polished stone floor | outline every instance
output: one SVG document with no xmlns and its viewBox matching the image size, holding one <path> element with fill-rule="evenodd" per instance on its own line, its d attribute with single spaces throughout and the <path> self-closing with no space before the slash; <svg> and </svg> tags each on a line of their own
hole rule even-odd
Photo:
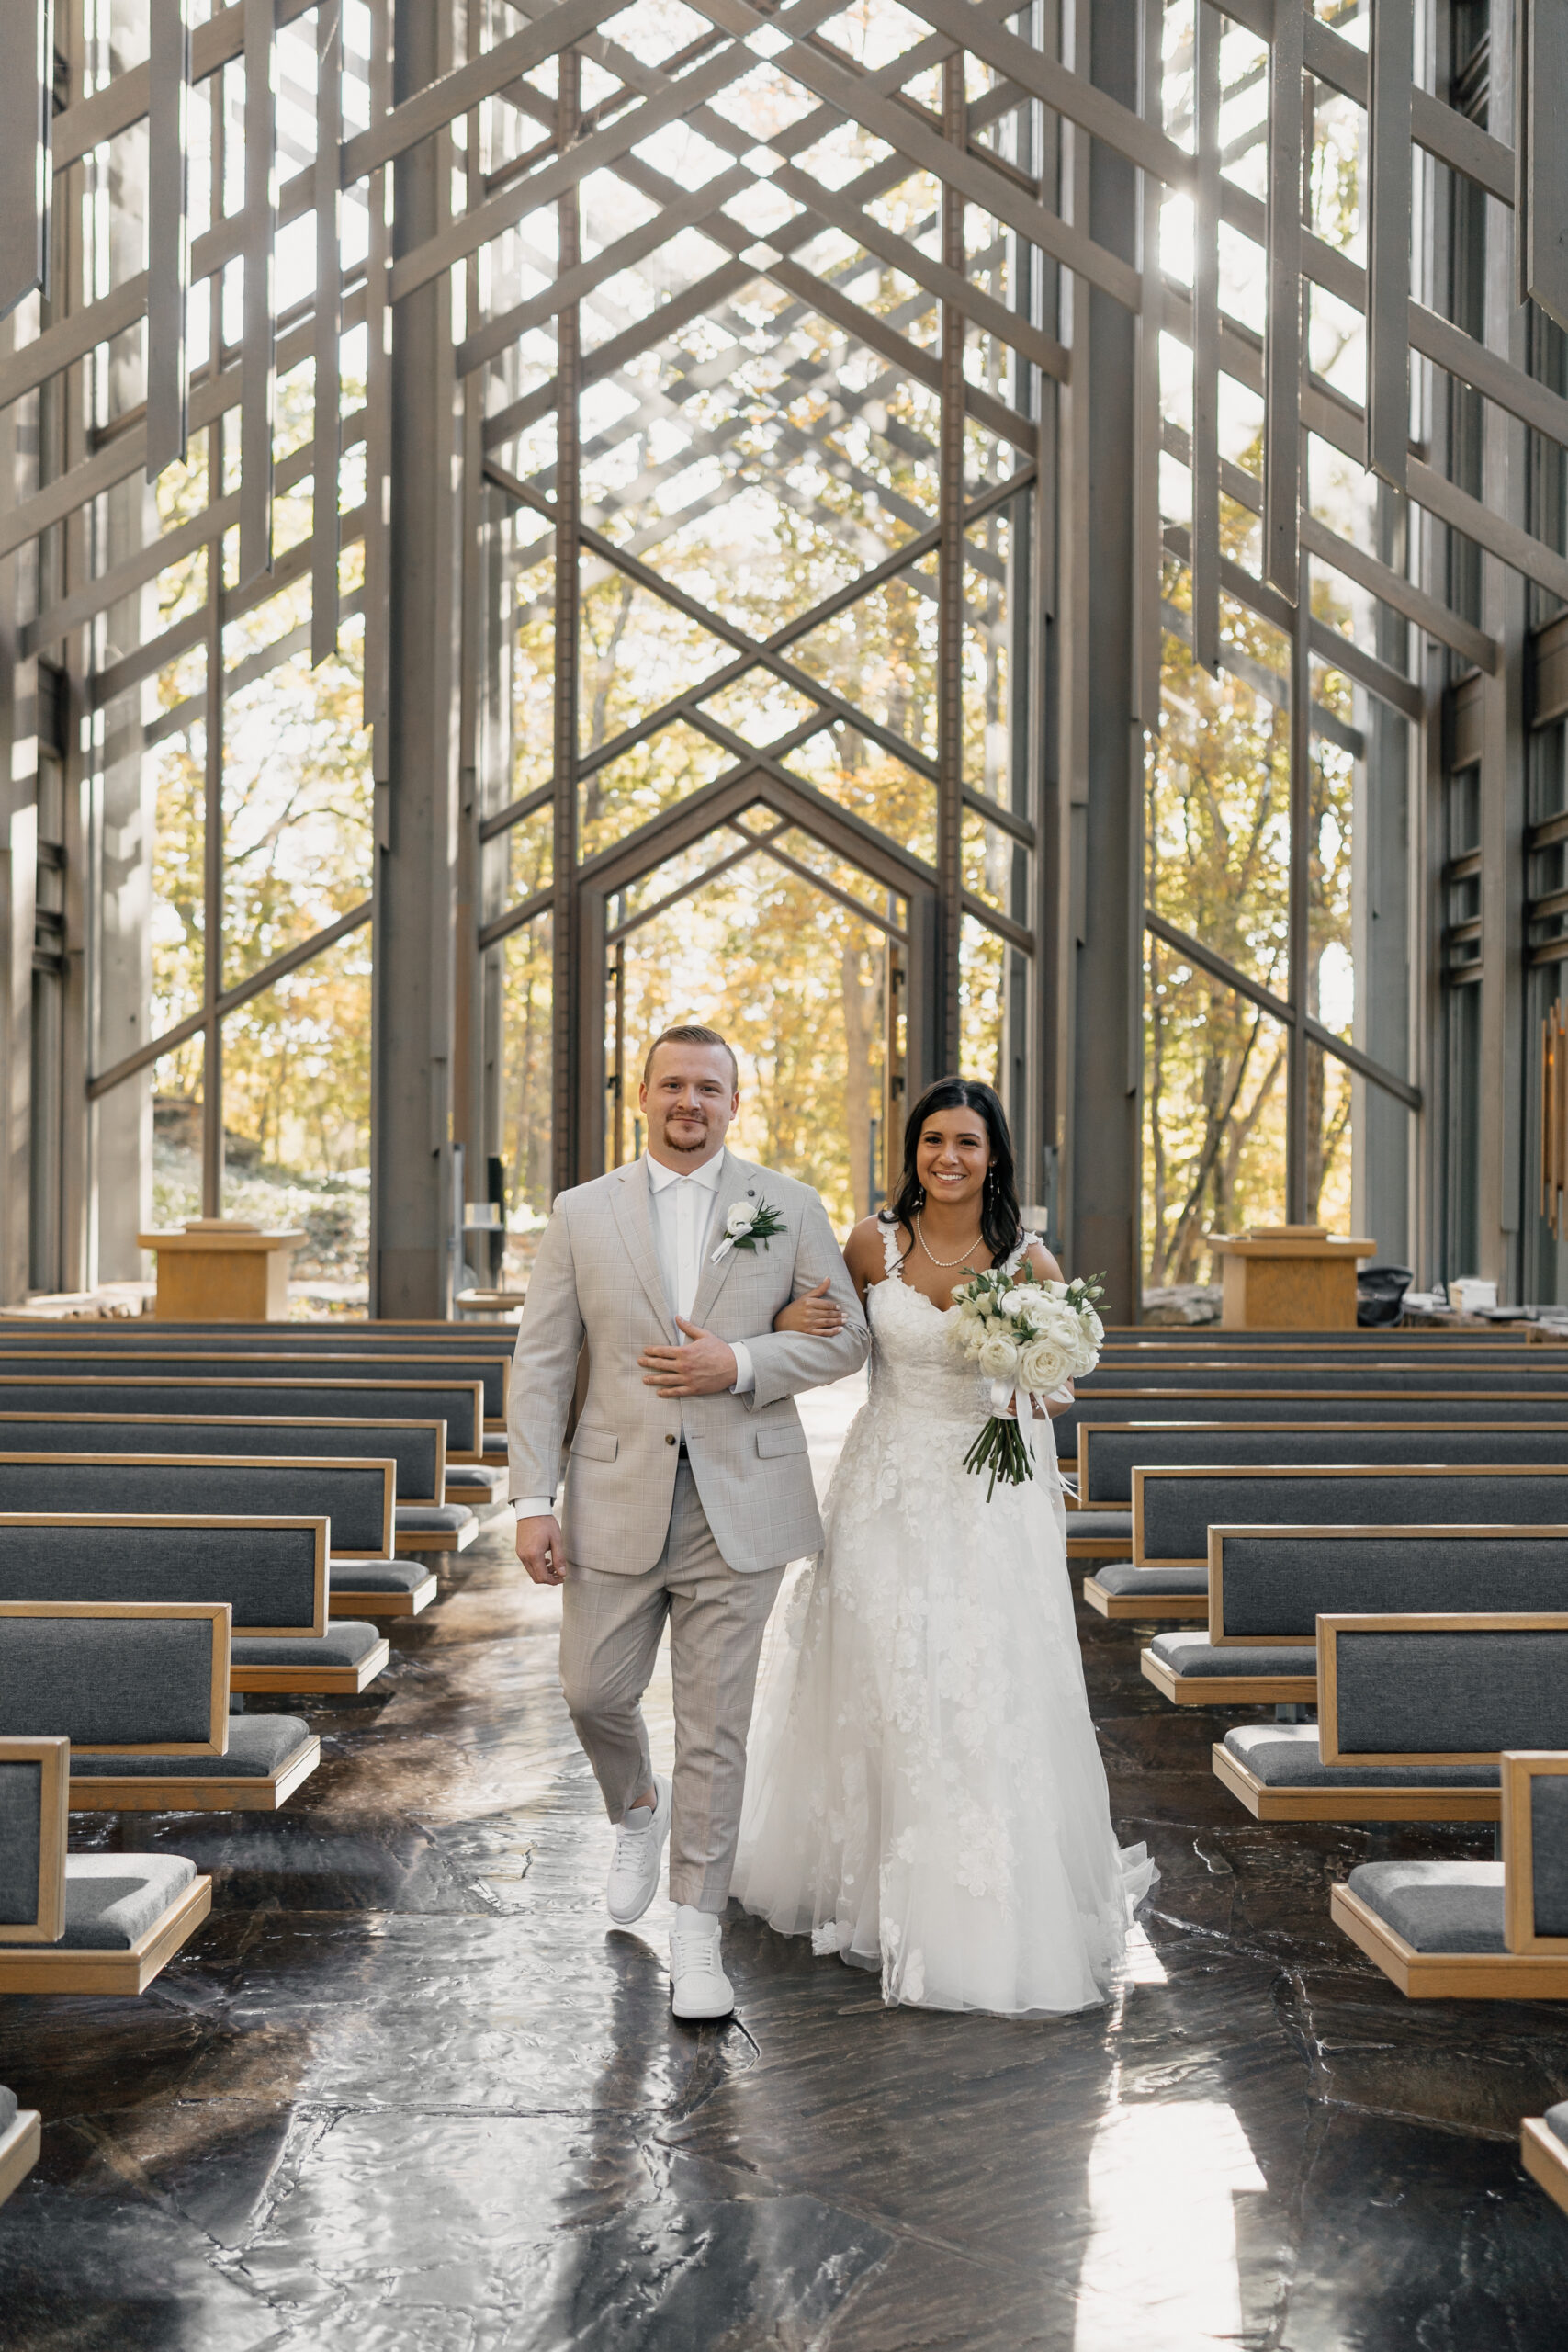
<svg viewBox="0 0 1568 2352">
<path fill-rule="evenodd" d="M 0 2214 L 0 2345 L 6 2352 L 1545 2352 L 1568 2341 L 1568 2224 L 1517 2168 L 1517 2120 L 1568 2094 L 1568 2017 L 1550 2007 L 1405 2004 L 1328 1926 L 1327 1885 L 1369 1852 L 1482 1850 L 1461 1832 L 1266 1830 L 1241 1816 L 1207 1769 L 1218 1716 L 1176 1715 L 1137 1675 L 1134 1634 L 1083 1612 L 1079 1627 L 1122 1838 L 1148 1839 L 1163 1868 L 1131 1985 L 1110 2010 L 1040 2024 L 884 2010 L 873 1982 L 739 1921 L 727 1934 L 740 2022 L 692 2032 L 668 2017 L 662 1901 L 635 1932 L 611 1930 L 600 1903 L 607 1837 L 554 1684 L 555 1600 L 521 1578 L 503 1513 L 443 1577 L 442 1601 L 395 1636 L 396 1671 L 374 1694 L 314 1711 L 326 1761 L 283 1815 L 160 1819 L 148 1834 L 215 1874 L 211 1923 L 141 2001 L 16 2000 L 0 2008 L 0 2075 L 47 2118 L 41 2166 Z M 668 1740 L 668 1681 L 660 1679 L 652 1713 Z"/>
</svg>

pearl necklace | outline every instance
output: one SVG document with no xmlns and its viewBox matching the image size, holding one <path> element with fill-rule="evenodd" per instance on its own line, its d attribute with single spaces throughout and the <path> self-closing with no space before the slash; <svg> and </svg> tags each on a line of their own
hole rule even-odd
<svg viewBox="0 0 1568 2352">
<path fill-rule="evenodd" d="M 916 1214 L 913 1220 L 916 1233 L 922 1250 L 932 1264 L 946 1270 L 964 1263 L 970 1251 L 979 1245 L 983 1239 L 983 1234 L 977 1233 L 974 1243 L 967 1245 L 959 1257 L 952 1261 L 942 1261 L 936 1259 L 926 1244 L 919 1215 Z"/>
</svg>

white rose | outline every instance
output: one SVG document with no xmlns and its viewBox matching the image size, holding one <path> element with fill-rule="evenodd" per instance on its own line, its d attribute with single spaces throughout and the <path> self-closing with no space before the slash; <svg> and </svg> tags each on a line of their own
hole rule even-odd
<svg viewBox="0 0 1568 2352">
<path fill-rule="evenodd" d="M 1052 1395 L 1070 1374 L 1070 1362 L 1066 1351 L 1052 1338 L 1036 1338 L 1024 1346 L 1020 1353 L 1018 1378 L 1022 1386 L 1034 1395 Z"/>
<path fill-rule="evenodd" d="M 987 1337 L 978 1353 L 977 1361 L 979 1372 L 987 1378 L 998 1381 L 1011 1379 L 1015 1374 L 1019 1362 L 1019 1350 L 1011 1340 L 999 1337 Z"/>
<path fill-rule="evenodd" d="M 1080 1318 L 1083 1328 L 1097 1350 L 1104 1337 L 1104 1328 L 1099 1314 L 1091 1307 L 1086 1307 Z"/>
<path fill-rule="evenodd" d="M 739 1202 L 730 1206 L 726 1218 L 726 1231 L 733 1238 L 750 1231 L 756 1213 L 748 1203 Z"/>
<path fill-rule="evenodd" d="M 1014 1286 L 1001 1295 L 998 1304 L 1003 1313 L 1010 1317 L 1019 1317 L 1026 1311 L 1030 1302 L 1028 1290 Z"/>
</svg>

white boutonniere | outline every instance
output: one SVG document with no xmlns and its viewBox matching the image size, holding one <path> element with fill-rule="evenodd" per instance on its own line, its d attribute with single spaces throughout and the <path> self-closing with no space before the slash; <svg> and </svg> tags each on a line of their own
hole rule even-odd
<svg viewBox="0 0 1568 2352">
<path fill-rule="evenodd" d="M 726 1237 L 713 1254 L 711 1262 L 716 1266 L 733 1250 L 753 1250 L 760 1244 L 765 1248 L 771 1238 L 785 1230 L 784 1220 L 767 1202 L 739 1201 L 731 1205 L 726 1216 Z"/>
</svg>

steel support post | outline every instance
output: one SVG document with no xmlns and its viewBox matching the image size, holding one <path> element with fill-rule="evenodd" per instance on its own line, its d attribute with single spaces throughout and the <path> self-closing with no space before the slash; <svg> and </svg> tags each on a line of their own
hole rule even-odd
<svg viewBox="0 0 1568 2352">
<path fill-rule="evenodd" d="M 451 1219 L 445 1164 L 449 1155 L 456 845 L 457 619 L 460 609 L 453 493 L 455 425 L 449 279 L 442 272 L 394 307 L 389 380 L 389 785 L 385 845 L 377 851 L 375 908 L 372 1313 L 388 1317 L 440 1317 L 449 1312 Z M 449 169 L 449 136 L 444 129 L 400 155 L 394 165 L 393 254 L 411 252 L 445 225 L 444 180 Z M 427 0 L 396 0 L 393 100 L 405 103 L 444 70 L 442 10 Z"/>
<path fill-rule="evenodd" d="M 581 326 L 578 304 L 568 303 L 557 317 L 557 382 L 552 877 L 554 897 L 552 932 L 552 1173 L 556 1192 L 603 1171 L 603 1148 L 592 1157 L 591 1133 L 595 1107 L 602 1135 L 604 1101 L 590 1104 L 587 1074 L 580 1066 L 581 981 L 604 1001 L 603 956 L 595 992 L 590 976 L 580 971 L 576 897 L 578 839 L 578 685 L 580 613 Z M 557 154 L 564 161 L 578 135 L 581 62 L 575 50 L 559 56 L 557 114 Z M 580 193 L 574 180 L 558 202 L 558 274 L 563 277 L 581 265 Z M 603 1060 L 603 1021 L 601 1017 L 599 1060 Z"/>
<path fill-rule="evenodd" d="M 961 1069 L 964 724 L 963 692 L 964 595 L 963 525 L 964 430 L 964 317 L 954 302 L 942 305 L 941 405 L 939 463 L 937 800 L 938 942 L 941 1067 L 946 1072 Z M 942 67 L 943 129 L 946 141 L 962 153 L 966 150 L 967 133 L 964 55 L 949 55 Z M 942 266 L 962 278 L 965 275 L 964 204 L 959 190 L 944 182 L 941 193 Z"/>
<path fill-rule="evenodd" d="M 1310 937 L 1311 699 L 1309 559 L 1303 550 L 1298 554 L 1295 611 L 1291 647 L 1291 696 L 1289 724 L 1288 1000 L 1293 1018 L 1287 1037 L 1286 1222 L 1308 1223 L 1309 1167 L 1310 1051 L 1305 1031 L 1312 944 Z"/>
<path fill-rule="evenodd" d="M 1137 1253 L 1139 1181 L 1138 1095 L 1128 1085 L 1126 1043 L 1140 988 L 1142 937 L 1135 885 L 1142 743 L 1136 724 L 1136 441 L 1139 411 L 1134 319 L 1118 302 L 1077 280 L 1074 288 L 1073 424 L 1065 439 L 1062 526 L 1075 535 L 1067 625 L 1076 640 L 1063 657 L 1072 673 L 1063 751 L 1075 799 L 1069 903 L 1077 944 L 1070 1054 L 1066 1243 L 1073 1272 L 1105 1275 L 1108 1321 L 1133 1320 L 1140 1300 Z M 1104 146 L 1075 131 L 1071 167 L 1094 240 L 1134 264 L 1138 258 L 1139 196 L 1135 168 Z M 1138 106 L 1143 17 L 1140 0 L 1100 0 L 1076 9 L 1077 69 L 1130 109 Z M 1087 356 L 1080 349 L 1079 323 L 1087 314 Z"/>
</svg>

